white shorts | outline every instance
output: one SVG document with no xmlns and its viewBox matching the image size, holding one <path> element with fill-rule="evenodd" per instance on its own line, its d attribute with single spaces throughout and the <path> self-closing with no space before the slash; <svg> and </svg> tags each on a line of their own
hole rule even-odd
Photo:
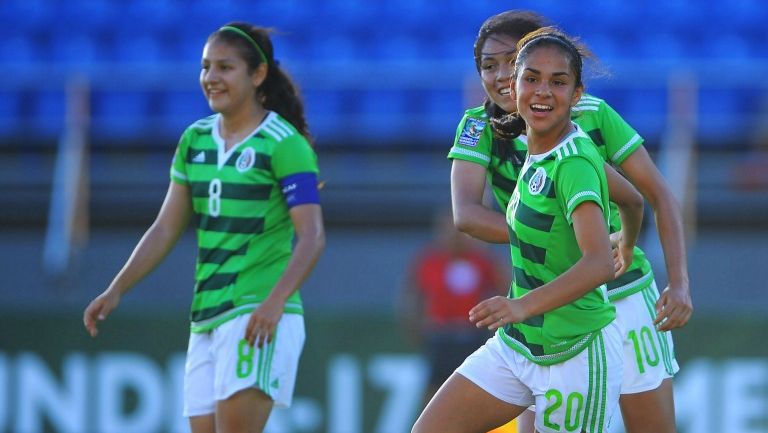
<svg viewBox="0 0 768 433">
<path fill-rule="evenodd" d="M 265 345 L 260 348 L 248 345 L 244 337 L 250 314 L 246 314 L 235 318 L 206 333 L 191 333 L 186 360 L 184 384 L 184 416 L 190 417 L 214 413 L 217 401 L 226 399 L 237 392 L 251 387 L 259 389 L 273 399 L 276 407 L 287 407 L 291 404 L 298 366 L 299 359 L 305 339 L 304 319 L 302 315 L 294 314 L 283 314 L 271 343 Z"/>
<path fill-rule="evenodd" d="M 617 322 L 622 332 L 625 364 L 621 394 L 630 394 L 644 392 L 658 388 L 664 379 L 672 377 L 680 369 L 674 356 L 674 350 L 671 332 L 658 332 L 653 323 L 656 316 L 655 304 L 659 296 L 655 281 L 648 288 L 624 298 L 613 302 L 616 308 Z"/>
<path fill-rule="evenodd" d="M 504 343 L 498 335 L 491 338 L 480 348 L 466 359 L 456 371 L 498 399 L 519 406 L 536 405 L 535 425 L 538 432 L 585 431 L 589 433 L 606 432 L 612 415 L 618 407 L 622 370 L 622 342 L 618 326 L 613 322 L 602 330 L 590 345 L 576 356 L 562 363 L 549 366 L 542 366 L 534 363 Z"/>
</svg>

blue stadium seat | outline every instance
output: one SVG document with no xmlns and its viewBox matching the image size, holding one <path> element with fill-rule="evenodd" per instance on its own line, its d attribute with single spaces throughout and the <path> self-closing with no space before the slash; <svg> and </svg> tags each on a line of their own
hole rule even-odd
<svg viewBox="0 0 768 433">
<path fill-rule="evenodd" d="M 54 35 L 49 42 L 48 51 L 45 57 L 50 61 L 73 65 L 87 65 L 105 61 L 106 59 L 101 49 L 101 45 L 87 35 L 77 35 L 72 37 L 60 35 Z"/>
<path fill-rule="evenodd" d="M 113 90 L 94 93 L 93 98 L 93 112 L 96 117 L 121 117 L 130 118 L 142 116 L 148 112 L 149 104 L 148 95 L 144 92 L 122 91 Z"/>
<path fill-rule="evenodd" d="M 43 58 L 40 54 L 39 46 L 32 39 L 22 36 L 17 36 L 6 39 L 0 39 L 0 64 L 5 63 L 11 64 L 34 65 L 43 62 Z"/>
<path fill-rule="evenodd" d="M 112 90 L 108 91 L 95 92 L 92 96 L 92 123 L 96 131 L 106 131 L 123 136 L 134 136 L 141 133 L 147 133 L 146 123 L 152 120 L 148 115 L 150 107 L 150 101 L 149 94 L 145 92 Z"/>
<path fill-rule="evenodd" d="M 631 125 L 645 137 L 652 135 L 654 131 L 662 132 L 666 123 L 667 103 L 667 95 L 666 88 L 652 88 L 650 89 L 626 89 L 621 93 L 621 98 L 615 101 L 617 102 L 609 101 L 610 105 L 614 107 L 630 125 Z"/>
<path fill-rule="evenodd" d="M 185 128 L 197 120 L 212 114 L 201 91 L 197 89 L 191 89 L 188 91 L 170 91 L 162 92 L 157 98 L 157 116 L 163 124 L 163 128 L 168 131 L 172 135 L 180 135 Z"/>
<path fill-rule="evenodd" d="M 433 89 L 426 92 L 422 97 L 423 102 L 418 109 L 419 113 L 419 117 L 423 118 L 424 127 L 430 135 L 435 136 L 443 137 L 447 144 L 453 137 L 456 128 L 464 112 L 467 107 L 464 107 L 463 95 L 461 91 L 456 89 Z"/>
<path fill-rule="evenodd" d="M 747 38 L 734 34 L 722 34 L 707 41 L 706 46 L 708 58 L 726 59 L 733 60 L 747 60 L 753 57 L 753 48 L 749 43 Z"/>
<path fill-rule="evenodd" d="M 0 29 L 15 35 L 30 35 L 49 28 L 56 20 L 53 9 L 47 0 L 3 0 L 0 4 Z"/>
<path fill-rule="evenodd" d="M 109 52 L 110 60 L 122 63 L 136 64 L 137 63 L 146 63 L 150 64 L 167 61 L 167 57 L 164 54 L 164 46 L 161 41 L 149 35 L 141 35 L 129 38 L 127 34 L 114 40 Z"/>
<path fill-rule="evenodd" d="M 359 112 L 366 115 L 370 115 L 374 116 L 379 113 L 383 114 L 404 113 L 408 112 L 409 107 L 408 102 L 405 97 L 405 91 L 394 89 L 387 89 L 385 90 L 371 90 L 364 92 L 358 106 Z"/>
<path fill-rule="evenodd" d="M 339 92 L 319 89 L 304 91 L 302 95 L 305 106 L 307 117 L 311 119 L 320 118 L 328 118 L 340 114 L 342 111 L 343 99 Z"/>
<path fill-rule="evenodd" d="M 36 132 L 45 135 L 58 134 L 63 131 L 66 111 L 66 99 L 63 90 L 59 91 L 54 91 L 42 90 L 34 93 L 34 99 L 32 117 L 35 126 Z"/>
<path fill-rule="evenodd" d="M 21 98 L 20 96 L 20 92 L 13 90 L 2 90 L 0 93 L 0 116 L 4 117 L 13 116 L 17 116 L 19 109 L 19 103 Z"/>
<path fill-rule="evenodd" d="M 751 131 L 754 126 L 753 122 L 758 119 L 755 115 L 758 111 L 760 94 L 752 89 L 708 89 L 699 95 L 698 118 L 699 135 L 708 137 L 711 143 L 713 139 L 722 140 L 733 140 L 735 133 L 739 131 Z"/>
<path fill-rule="evenodd" d="M 376 45 L 371 48 L 368 58 L 383 60 L 400 60 L 405 61 L 430 60 L 429 50 L 433 48 L 433 41 L 401 35 L 394 35 L 380 41 Z"/>
<path fill-rule="evenodd" d="M 52 26 L 53 32 L 60 34 L 67 31 L 75 35 L 92 35 L 113 32 L 125 21 L 125 17 L 117 3 L 110 1 L 97 1 L 78 0 L 60 3 L 54 7 L 47 5 L 48 10 L 52 10 L 56 23 L 67 23 L 67 25 L 58 25 Z"/>
<path fill-rule="evenodd" d="M 20 110 L 21 106 L 21 96 L 20 92 L 12 91 L 4 91 L 0 93 L 0 131 L 4 131 L 8 134 L 16 135 L 24 132 L 22 129 L 22 114 Z"/>
<path fill-rule="evenodd" d="M 686 52 L 684 44 L 681 40 L 668 33 L 658 32 L 660 33 L 643 36 L 636 51 L 628 48 L 626 57 L 644 59 L 651 59 L 680 60 L 685 59 Z"/>
<path fill-rule="evenodd" d="M 340 92 L 327 90 L 320 90 L 316 89 L 303 92 L 303 97 L 306 114 L 306 118 L 309 125 L 311 134 L 321 143 L 327 143 L 326 137 L 338 136 L 341 130 L 346 130 L 347 124 L 343 120 L 345 99 Z"/>
<path fill-rule="evenodd" d="M 355 41 L 342 35 L 330 35 L 324 37 L 318 33 L 311 38 L 305 52 L 306 57 L 310 60 L 323 61 L 323 60 L 333 62 L 342 63 L 356 60 L 358 48 Z"/>
</svg>

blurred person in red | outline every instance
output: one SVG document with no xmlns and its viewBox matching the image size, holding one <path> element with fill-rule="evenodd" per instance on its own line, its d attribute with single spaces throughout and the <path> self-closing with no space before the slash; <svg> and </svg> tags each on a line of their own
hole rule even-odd
<svg viewBox="0 0 768 433">
<path fill-rule="evenodd" d="M 456 230 L 450 210 L 443 210 L 435 215 L 433 226 L 434 239 L 415 255 L 407 274 L 399 310 L 407 339 L 424 353 L 430 368 L 426 402 L 469 354 L 476 350 L 492 334 L 484 328 L 478 329 L 468 321 L 468 312 L 473 306 L 490 296 L 505 295 L 509 284 L 509 270 L 500 265 L 486 245 Z"/>
</svg>

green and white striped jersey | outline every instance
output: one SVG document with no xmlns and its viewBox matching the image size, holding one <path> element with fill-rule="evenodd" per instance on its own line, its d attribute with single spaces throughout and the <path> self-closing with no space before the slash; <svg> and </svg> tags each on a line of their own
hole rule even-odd
<svg viewBox="0 0 768 433">
<path fill-rule="evenodd" d="M 590 136 L 603 160 L 614 166 L 619 166 L 636 150 L 643 144 L 643 140 L 637 132 L 603 100 L 589 95 L 584 95 L 572 110 L 572 120 L 576 123 Z M 650 263 L 642 250 L 636 245 L 632 264 L 625 273 L 607 284 L 610 300 L 617 300 L 641 291 L 650 286 L 653 281 L 653 275 Z M 621 231 L 621 223 L 617 206 L 611 201 L 611 213 L 610 228 L 612 233 Z"/>
<path fill-rule="evenodd" d="M 279 180 L 295 173 L 318 172 L 316 155 L 307 140 L 288 122 L 276 113 L 270 111 L 265 119 L 246 139 L 227 150 L 219 132 L 219 114 L 198 120 L 184 131 L 177 148 L 170 174 L 172 181 L 189 187 L 197 228 L 198 254 L 195 273 L 195 284 L 191 312 L 191 332 L 205 332 L 239 315 L 248 314 L 267 297 L 290 260 L 294 230 Z M 287 300 L 285 312 L 302 314 L 304 308 L 298 291 Z"/>
<path fill-rule="evenodd" d="M 510 233 L 510 242 L 513 267 L 513 279 L 510 297 L 521 298 L 531 291 L 554 280 L 571 268 L 582 256 L 572 224 L 572 213 L 581 204 L 587 201 L 595 202 L 602 208 L 607 229 L 609 214 L 608 188 L 602 160 L 588 136 L 577 128 L 549 152 L 538 155 L 530 155 L 522 168 L 520 178 L 507 207 L 506 217 Z M 581 352 L 603 328 L 615 319 L 615 308 L 608 300 L 605 285 L 601 285 L 575 301 L 520 323 L 510 324 L 498 332 L 507 344 L 537 364 L 548 365 L 563 362 Z"/>
<path fill-rule="evenodd" d="M 488 115 L 482 106 L 467 110 L 458 127 L 454 143 L 447 158 L 463 160 L 476 163 L 486 167 L 488 182 L 501 209 L 505 209 L 514 190 L 527 153 L 527 146 L 523 136 L 511 141 L 494 136 Z M 572 109 L 572 119 L 590 137 L 603 160 L 615 166 L 619 165 L 643 144 L 643 140 L 631 126 L 602 99 L 585 94 Z M 617 300 L 638 292 L 649 286 L 653 279 L 650 264 L 640 248 L 635 247 L 633 262 L 630 268 L 621 276 L 607 285 L 610 299 Z M 611 202 L 611 232 L 617 232 L 622 228 L 616 205 Z"/>
</svg>

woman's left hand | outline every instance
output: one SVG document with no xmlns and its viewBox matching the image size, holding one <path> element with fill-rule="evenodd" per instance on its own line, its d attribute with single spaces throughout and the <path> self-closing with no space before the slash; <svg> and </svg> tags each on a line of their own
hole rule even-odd
<svg viewBox="0 0 768 433">
<path fill-rule="evenodd" d="M 251 346 L 257 345 L 257 347 L 261 347 L 266 343 L 271 342 L 278 324 L 283 313 L 284 307 L 285 306 L 281 303 L 268 298 L 252 312 L 245 333 L 245 338 Z"/>
<path fill-rule="evenodd" d="M 496 296 L 481 302 L 471 309 L 469 313 L 469 319 L 477 328 L 484 327 L 492 331 L 511 323 L 518 323 L 526 319 L 527 315 L 519 299 L 512 299 L 502 296 Z"/>
<path fill-rule="evenodd" d="M 667 331 L 684 326 L 691 317 L 693 310 L 692 302 L 689 290 L 687 286 L 677 286 L 669 285 L 661 294 L 656 304 L 656 310 L 657 316 L 654 323 L 659 331 Z"/>
</svg>

